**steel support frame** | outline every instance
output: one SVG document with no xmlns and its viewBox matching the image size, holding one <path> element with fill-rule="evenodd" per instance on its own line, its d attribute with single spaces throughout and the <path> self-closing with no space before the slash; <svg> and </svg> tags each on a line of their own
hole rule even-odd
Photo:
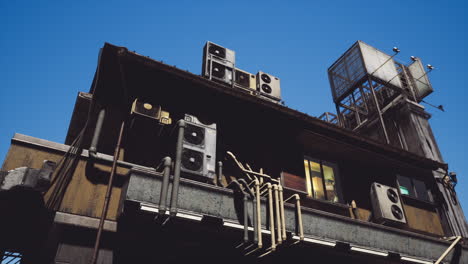
<svg viewBox="0 0 468 264">
<path fill-rule="evenodd" d="M 381 111 L 374 88 L 372 84 L 372 79 L 373 78 L 369 77 L 369 84 L 375 107 L 376 107 L 377 112 L 379 119 L 381 127 L 383 133 L 387 144 L 390 144 L 390 142 L 388 134 L 386 129 L 385 124 L 383 117 L 383 115 Z"/>
</svg>

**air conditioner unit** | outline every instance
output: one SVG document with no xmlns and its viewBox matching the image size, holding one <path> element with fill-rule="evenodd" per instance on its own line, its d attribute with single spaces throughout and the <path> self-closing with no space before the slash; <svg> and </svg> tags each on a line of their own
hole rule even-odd
<svg viewBox="0 0 468 264">
<path fill-rule="evenodd" d="M 384 185 L 377 183 L 373 183 L 371 186 L 370 197 L 371 195 L 371 202 L 373 211 L 373 217 L 376 222 L 386 224 L 405 224 L 406 220 L 400 197 L 397 189 L 395 188 Z"/>
<path fill-rule="evenodd" d="M 172 123 L 172 121 L 170 117 L 168 112 L 162 110 L 160 106 L 155 106 L 149 103 L 141 101 L 140 99 L 135 99 L 132 105 L 131 112 L 131 116 L 139 116 L 156 120 L 160 123 L 166 125 L 168 125 Z"/>
<path fill-rule="evenodd" d="M 281 99 L 280 79 L 269 74 L 259 71 L 257 74 L 257 90 L 259 93 L 259 95 L 271 100 L 276 101 L 280 101 Z"/>
<path fill-rule="evenodd" d="M 205 45 L 203 51 L 203 56 L 202 75 L 208 79 L 222 82 L 232 84 L 234 65 L 235 67 L 235 52 L 221 46 L 208 41 Z"/>
<path fill-rule="evenodd" d="M 256 91 L 256 75 L 247 72 L 236 68 L 235 71 L 235 76 L 234 81 L 235 85 L 237 88 L 246 89 L 249 91 Z"/>
<path fill-rule="evenodd" d="M 184 120 L 186 121 L 186 125 L 184 131 L 181 164 L 181 172 L 187 177 L 208 182 L 212 181 L 215 177 L 216 155 L 216 124 L 207 124 L 200 121 L 197 117 L 186 114 Z"/>
</svg>

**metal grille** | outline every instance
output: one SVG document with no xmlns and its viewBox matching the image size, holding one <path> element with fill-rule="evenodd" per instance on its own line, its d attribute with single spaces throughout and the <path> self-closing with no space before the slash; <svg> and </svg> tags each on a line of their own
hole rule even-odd
<svg viewBox="0 0 468 264">
<path fill-rule="evenodd" d="M 329 70 L 329 76 L 331 84 L 332 90 L 333 95 L 335 100 L 339 98 L 346 93 L 351 89 L 354 88 L 354 84 L 364 77 L 366 73 L 361 56 L 360 52 L 359 45 L 355 44 L 352 48 L 341 57 Z"/>
</svg>

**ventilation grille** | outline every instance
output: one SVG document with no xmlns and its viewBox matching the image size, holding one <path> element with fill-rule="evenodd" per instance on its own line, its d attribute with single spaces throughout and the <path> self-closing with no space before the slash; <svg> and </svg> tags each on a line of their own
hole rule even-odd
<svg viewBox="0 0 468 264">
<path fill-rule="evenodd" d="M 195 171 L 197 172 L 202 170 L 203 166 L 203 153 L 201 152 L 185 148 L 182 152 L 182 157 L 181 161 L 183 168 L 191 171 Z"/>
<path fill-rule="evenodd" d="M 189 143 L 195 145 L 199 146 L 204 144 L 205 133 L 205 129 L 201 127 L 198 127 L 193 125 L 187 124 L 185 129 L 184 132 L 184 140 Z"/>
</svg>

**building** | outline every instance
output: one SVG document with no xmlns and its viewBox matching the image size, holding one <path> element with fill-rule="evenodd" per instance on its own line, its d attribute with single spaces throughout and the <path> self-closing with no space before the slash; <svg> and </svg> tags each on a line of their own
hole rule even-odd
<svg viewBox="0 0 468 264">
<path fill-rule="evenodd" d="M 467 226 L 454 189 L 456 178 L 448 172 L 448 165 L 443 161 L 428 123 L 429 116 L 408 91 L 421 91 L 401 83 L 412 79 L 403 74 L 412 66 L 395 68 L 399 82 L 389 78 L 395 66 L 388 68 L 386 62 L 393 63 L 391 56 L 374 51 L 381 64 L 369 69 L 365 49 L 374 49 L 359 41 L 328 70 L 338 112 L 333 124 L 286 107 L 279 100 L 279 81 L 272 76 L 253 75 L 235 68 L 234 52 L 211 43 L 205 47 L 203 76 L 195 75 L 111 44 L 105 44 L 100 53 L 97 69 L 89 93 L 79 92 L 64 145 L 16 133 L 2 168 L 2 212 L 11 212 L 1 220 L 0 248 L 7 254 L 22 253 L 22 263 L 116 263 L 181 263 L 185 261 L 239 263 L 280 263 L 286 261 L 325 261 L 329 263 L 432 263 L 446 252 L 443 263 L 468 263 Z M 365 65 L 357 66 L 350 55 L 361 58 Z M 381 67 L 389 76 L 375 74 Z"/>
</svg>

